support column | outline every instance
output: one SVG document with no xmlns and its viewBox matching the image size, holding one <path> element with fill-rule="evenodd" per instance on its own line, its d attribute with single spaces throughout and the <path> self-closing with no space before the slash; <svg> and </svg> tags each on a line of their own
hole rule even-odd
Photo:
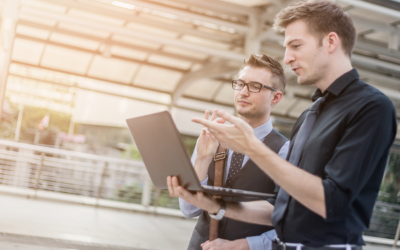
<svg viewBox="0 0 400 250">
<path fill-rule="evenodd" d="M 143 189 L 142 194 L 141 204 L 146 207 L 150 205 L 151 199 L 151 195 L 152 183 L 150 177 L 146 174 L 144 177 Z"/>
<path fill-rule="evenodd" d="M 11 55 L 15 34 L 15 28 L 18 17 L 19 8 L 20 4 L 20 0 L 6 0 L 2 14 L 2 20 L 0 34 L 0 120 L 1 122 L 1 117 L 5 95 L 6 84 L 8 75 L 9 66 L 11 59 Z"/>
<path fill-rule="evenodd" d="M 19 105 L 19 111 L 17 124 L 16 128 L 15 139 L 14 139 L 17 143 L 19 140 L 21 127 L 22 123 L 22 119 L 23 115 L 24 107 L 23 105 Z"/>
<path fill-rule="evenodd" d="M 394 51 L 398 51 L 399 49 L 399 41 L 400 39 L 398 35 L 396 34 L 391 34 L 389 38 L 389 41 L 388 46 L 389 50 Z"/>
<path fill-rule="evenodd" d="M 261 50 L 261 41 L 259 38 L 261 23 L 261 19 L 259 15 L 254 15 L 254 14 L 249 16 L 249 19 L 250 29 L 245 38 L 245 54 L 248 58 L 251 54 L 256 53 L 254 54 L 259 54 Z"/>
</svg>

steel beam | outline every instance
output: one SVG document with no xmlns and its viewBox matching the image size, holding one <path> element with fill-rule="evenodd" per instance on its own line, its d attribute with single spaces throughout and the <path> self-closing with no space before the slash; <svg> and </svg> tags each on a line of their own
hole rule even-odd
<svg viewBox="0 0 400 250">
<path fill-rule="evenodd" d="M 72 8 L 109 16 L 120 19 L 123 19 L 130 22 L 139 23 L 145 23 L 145 24 L 183 34 L 187 34 L 205 38 L 208 39 L 225 42 L 231 42 L 232 38 L 230 36 L 235 34 L 229 34 L 229 37 L 221 35 L 217 36 L 214 34 L 203 32 L 192 28 L 188 28 L 161 22 L 126 13 L 127 12 L 116 11 L 115 8 L 119 8 L 114 6 L 108 6 L 108 5 L 93 1 L 77 2 L 61 0 L 42 0 L 45 2 L 54 3 Z M 237 38 L 238 35 L 234 36 Z"/>
<path fill-rule="evenodd" d="M 238 61 L 242 61 L 244 59 L 244 55 L 236 52 L 220 50 L 220 49 L 209 48 L 175 39 L 161 38 L 158 36 L 144 33 L 127 29 L 127 28 L 113 26 L 111 25 L 103 24 L 75 17 L 72 17 L 65 14 L 51 13 L 44 11 L 40 10 L 28 9 L 21 10 L 20 17 L 28 16 L 34 16 L 37 18 L 45 18 L 72 23 L 78 25 L 100 30 L 104 30 L 115 34 L 119 34 L 131 37 L 150 41 L 166 45 L 170 45 L 200 52 L 230 60 Z"/>
<path fill-rule="evenodd" d="M 33 41 L 42 43 L 46 45 L 52 45 L 64 48 L 71 49 L 78 51 L 95 55 L 103 56 L 103 53 L 100 52 L 73 46 L 57 42 L 50 41 L 23 35 L 16 34 L 16 38 Z M 152 63 L 145 61 L 137 60 L 125 57 L 115 55 L 111 55 L 107 58 L 112 58 L 117 59 L 128 62 L 151 66 L 179 72 L 184 73 L 188 72 L 188 70 L 184 70 L 179 68 L 172 67 L 159 64 Z M 108 81 L 106 80 L 104 79 L 104 81 Z"/>
<path fill-rule="evenodd" d="M 187 4 L 191 6 L 196 6 L 214 11 L 220 13 L 224 13 L 228 14 L 230 13 L 238 15 L 246 16 L 250 14 L 258 14 L 264 11 L 264 8 L 260 7 L 249 7 L 219 0 L 204 0 L 200 1 L 196 0 L 173 0 L 176 2 Z"/>
<path fill-rule="evenodd" d="M 374 21 L 364 18 L 356 16 L 351 16 L 353 22 L 360 26 L 365 27 L 370 29 L 374 29 L 376 31 L 392 34 L 400 35 L 400 29 L 395 26 L 389 25 L 385 23 L 376 21 Z M 400 12 L 399 14 L 399 20 L 400 18 Z"/>
<path fill-rule="evenodd" d="M 222 26 L 233 28 L 240 33 L 247 33 L 249 26 L 241 24 L 228 21 L 222 19 L 214 18 L 210 16 L 198 14 L 196 13 L 164 6 L 156 4 L 150 2 L 146 2 L 138 0 L 124 0 L 125 3 L 131 4 L 135 6 L 139 6 L 143 8 L 149 8 L 147 9 L 163 12 L 181 17 L 186 18 L 193 20 L 197 20 Z"/>
<path fill-rule="evenodd" d="M 60 73 L 69 75 L 73 76 L 77 76 L 89 79 L 91 79 L 99 81 L 106 82 L 118 85 L 125 86 L 130 86 L 134 87 L 138 89 L 148 90 L 160 93 L 168 94 L 170 95 L 171 93 L 167 91 L 163 91 L 150 88 L 147 88 L 142 86 L 138 86 L 130 84 L 127 84 L 123 82 L 115 81 L 86 75 L 77 73 L 73 73 L 57 69 L 47 67 L 39 66 L 27 63 L 23 63 L 18 61 L 12 61 L 10 62 L 15 63 L 21 65 L 28 66 L 32 68 L 42 69 Z"/>
<path fill-rule="evenodd" d="M 50 27 L 46 25 L 43 25 L 23 20 L 18 20 L 16 25 L 21 25 L 44 30 L 51 32 L 63 34 L 80 38 L 82 38 L 98 42 L 104 44 L 108 44 L 112 46 L 114 45 L 117 46 L 135 50 L 139 50 L 143 52 L 164 56 L 171 57 L 173 58 L 202 64 L 206 62 L 206 60 L 202 60 L 191 57 L 185 56 L 180 55 L 162 51 L 157 49 L 157 50 L 146 48 L 139 46 L 130 44 L 109 39 L 105 39 L 94 36 L 73 31 L 62 29 L 58 27 Z"/>
<path fill-rule="evenodd" d="M 103 91 L 90 88 L 86 88 L 78 85 L 78 84 L 71 85 L 60 82 L 58 82 L 58 83 L 45 80 L 42 80 L 26 76 L 10 73 L 9 75 L 20 77 L 26 79 L 52 84 L 56 86 L 67 87 L 73 87 L 77 89 L 103 94 L 134 100 L 139 101 L 141 101 L 153 104 L 162 105 L 166 106 L 167 104 L 163 102 L 159 102 L 150 100 L 143 98 L 137 97 L 133 97 L 128 95 L 124 95 L 113 93 Z M 211 102 L 209 101 L 196 98 L 188 97 L 184 97 L 189 100 L 193 100 L 198 102 L 202 102 L 210 104 L 215 104 L 223 107 L 232 108 L 232 106 L 217 102 Z M 175 104 L 175 107 L 182 109 L 199 112 L 199 111 L 203 112 L 204 111 L 201 107 L 197 109 L 192 107 L 187 107 L 183 105 Z M 138 88 L 138 87 L 133 86 L 129 86 L 129 87 Z M 153 90 L 155 92 L 159 92 L 154 90 Z"/>
<path fill-rule="evenodd" d="M 238 70 L 238 68 L 229 66 L 226 62 L 222 62 L 210 63 L 199 70 L 186 74 L 180 81 L 177 85 L 173 94 L 172 93 L 172 98 L 170 106 L 171 109 L 175 105 L 177 101 L 182 95 L 185 89 L 191 84 L 195 81 L 204 78 L 211 78 L 220 76 L 229 73 L 234 72 Z"/>
<path fill-rule="evenodd" d="M 125 0 L 122 2 L 135 6 L 135 9 L 139 7 L 155 11 L 163 12 L 183 18 L 186 18 L 192 20 L 197 20 L 203 22 L 210 23 L 226 27 L 233 28 L 240 33 L 247 33 L 248 26 L 239 23 L 231 22 L 226 20 L 205 15 L 200 14 L 186 10 L 182 10 L 180 9 L 154 3 L 137 0 Z M 61 3 L 64 1 L 55 0 L 51 2 Z"/>
<path fill-rule="evenodd" d="M 374 12 L 375 13 L 379 13 L 388 16 L 400 19 L 400 12 L 395 10 L 384 7 L 374 4 L 363 1 L 357 0 L 337 0 L 340 2 L 359 8 Z"/>
<path fill-rule="evenodd" d="M 400 65 L 384 61 L 371 58 L 368 57 L 355 54 L 353 54 L 352 57 L 352 63 L 358 64 L 359 65 L 363 65 L 377 70 L 379 68 L 388 70 L 393 72 L 397 72 L 397 74 L 400 74 Z"/>
<path fill-rule="evenodd" d="M 400 36 L 396 34 L 391 34 L 389 40 L 388 45 L 388 49 L 392 52 L 396 53 L 399 49 L 399 38 Z"/>
<path fill-rule="evenodd" d="M 392 51 L 387 48 L 382 47 L 368 43 L 367 40 L 368 39 L 361 39 L 359 38 L 356 43 L 356 46 L 354 46 L 358 49 L 365 50 L 372 53 L 379 55 L 383 55 L 389 57 L 400 59 L 400 52 L 396 51 Z"/>
</svg>

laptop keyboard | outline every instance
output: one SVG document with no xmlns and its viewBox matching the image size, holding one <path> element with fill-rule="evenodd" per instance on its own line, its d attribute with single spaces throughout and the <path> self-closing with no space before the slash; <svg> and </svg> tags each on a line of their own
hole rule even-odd
<svg viewBox="0 0 400 250">
<path fill-rule="evenodd" d="M 220 187 L 218 187 L 206 185 L 203 185 L 201 186 L 205 189 L 217 191 L 221 191 L 231 193 L 244 193 L 242 192 L 244 191 L 235 189 Z"/>
</svg>

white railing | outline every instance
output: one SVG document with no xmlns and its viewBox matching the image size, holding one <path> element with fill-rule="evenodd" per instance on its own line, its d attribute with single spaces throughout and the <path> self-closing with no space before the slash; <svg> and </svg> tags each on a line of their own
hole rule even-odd
<svg viewBox="0 0 400 250">
<path fill-rule="evenodd" d="M 38 189 L 93 197 L 138 203 L 147 206 L 151 204 L 152 185 L 143 163 L 139 161 L 114 158 L 40 146 L 20 143 L 10 141 L 0 140 L 0 184 L 32 189 L 38 190 Z"/>
</svg>

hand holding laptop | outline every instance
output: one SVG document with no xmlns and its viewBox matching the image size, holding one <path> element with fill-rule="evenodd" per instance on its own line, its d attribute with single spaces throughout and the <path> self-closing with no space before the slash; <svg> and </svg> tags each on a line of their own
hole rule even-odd
<svg viewBox="0 0 400 250">
<path fill-rule="evenodd" d="M 177 177 L 173 176 L 168 176 L 167 178 L 167 182 L 169 193 L 171 197 L 179 197 L 183 199 L 187 202 L 192 204 L 201 209 L 210 213 L 215 214 L 220 210 L 220 203 L 208 195 L 200 191 L 198 191 L 194 193 L 190 192 L 183 187 L 179 185 L 179 182 Z"/>
</svg>

